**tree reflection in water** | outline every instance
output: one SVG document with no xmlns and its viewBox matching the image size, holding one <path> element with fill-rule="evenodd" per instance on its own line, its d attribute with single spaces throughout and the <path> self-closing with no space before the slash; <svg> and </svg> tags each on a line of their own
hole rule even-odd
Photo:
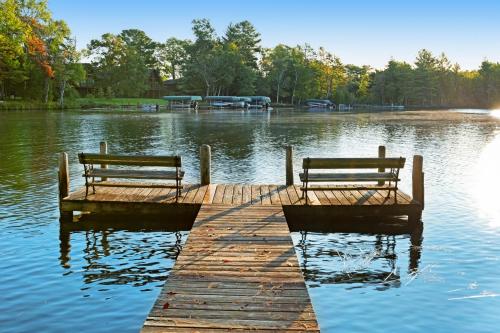
<svg viewBox="0 0 500 333">
<path fill-rule="evenodd" d="M 88 230 L 72 231 L 60 228 L 60 264 L 65 270 L 65 275 L 81 269 L 84 284 L 114 285 L 127 284 L 138 287 L 165 280 L 182 248 L 186 232 L 168 232 L 156 230 L 120 230 L 112 229 L 98 230 L 92 229 Z M 78 253 L 78 249 L 71 249 L 71 237 L 84 237 L 82 252 Z M 76 244 L 83 244 L 79 240 Z"/>
<path fill-rule="evenodd" d="M 422 229 L 418 228 L 409 237 L 410 242 L 407 275 L 402 278 L 398 256 L 407 251 L 396 248 L 397 242 L 404 242 L 408 241 L 408 236 L 357 234 L 337 233 L 313 233 L 305 231 L 300 231 L 300 238 L 296 247 L 304 277 L 310 288 L 324 284 L 352 284 L 350 288 L 359 288 L 367 286 L 373 286 L 378 290 L 383 290 L 394 287 L 400 287 L 406 277 L 410 279 L 417 275 L 421 255 Z"/>
</svg>

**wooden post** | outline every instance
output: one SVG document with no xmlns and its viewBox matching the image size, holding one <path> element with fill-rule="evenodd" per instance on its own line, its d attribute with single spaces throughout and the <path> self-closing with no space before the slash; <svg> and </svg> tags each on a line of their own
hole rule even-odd
<svg viewBox="0 0 500 333">
<path fill-rule="evenodd" d="M 293 147 L 291 146 L 287 146 L 286 149 L 286 185 L 289 186 L 294 184 L 293 173 Z"/>
<path fill-rule="evenodd" d="M 61 221 L 71 221 L 73 216 L 73 211 L 62 211 L 61 207 L 62 199 L 69 195 L 70 184 L 69 175 L 68 161 L 68 157 L 67 153 L 60 153 L 59 160 L 58 182 L 59 188 L 59 195 L 60 217 Z"/>
<path fill-rule="evenodd" d="M 421 208 L 424 209 L 424 184 L 423 161 L 423 157 L 420 155 L 414 155 L 413 159 L 412 182 L 412 191 L 413 199 L 421 204 Z"/>
<path fill-rule="evenodd" d="M 107 142 L 105 141 L 101 141 L 100 144 L 100 154 L 107 154 L 108 152 Z M 101 167 L 103 169 L 107 169 L 108 166 L 104 164 L 102 164 Z M 102 179 L 101 177 L 101 181 L 107 181 L 107 178 L 103 177 Z"/>
<path fill-rule="evenodd" d="M 210 184 L 211 180 L 211 147 L 205 144 L 200 147 L 200 184 L 202 185 L 206 185 Z"/>
<path fill-rule="evenodd" d="M 386 156 L 386 147 L 384 146 L 379 146 L 378 149 L 378 157 L 381 158 L 385 158 Z M 380 186 L 384 185 L 386 183 L 383 181 L 379 181 L 378 184 Z M 379 167 L 378 172 L 385 172 L 385 168 L 380 168 Z"/>
</svg>

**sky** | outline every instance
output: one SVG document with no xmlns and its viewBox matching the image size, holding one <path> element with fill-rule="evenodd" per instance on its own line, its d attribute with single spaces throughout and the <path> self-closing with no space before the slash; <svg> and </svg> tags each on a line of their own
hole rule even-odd
<svg viewBox="0 0 500 333">
<path fill-rule="evenodd" d="M 267 0 L 242 1 L 140 0 L 49 0 L 49 6 L 55 19 L 64 19 L 69 25 L 80 49 L 84 48 L 91 39 L 95 39 L 108 32 L 117 33 L 124 29 L 134 28 L 143 30 L 155 41 L 162 42 L 171 37 L 192 40 L 191 21 L 196 18 L 209 18 L 219 35 L 223 35 L 229 23 L 250 20 L 261 34 L 263 47 L 272 47 L 281 43 L 293 46 L 307 43 L 316 48 L 322 46 L 342 59 L 343 64 L 369 65 L 375 68 L 383 68 L 391 58 L 413 63 L 419 49 L 425 48 L 436 54 L 444 52 L 453 63 L 459 63 L 463 69 L 477 69 L 484 59 L 500 63 L 500 0 L 449 1 L 445 0 L 394 1 L 384 0 L 363 1 Z"/>
</svg>

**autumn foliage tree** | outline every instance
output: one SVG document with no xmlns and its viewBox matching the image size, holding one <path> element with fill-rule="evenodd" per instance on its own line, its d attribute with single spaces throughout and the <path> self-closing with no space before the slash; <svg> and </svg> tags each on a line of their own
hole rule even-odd
<svg viewBox="0 0 500 333">
<path fill-rule="evenodd" d="M 3 98 L 7 95 L 16 95 L 48 102 L 51 96 L 50 92 L 54 85 L 54 80 L 56 76 L 55 64 L 62 56 L 60 52 L 63 44 L 69 39 L 70 30 L 64 21 L 53 20 L 51 14 L 48 9 L 46 0 L 0 0 L 0 7 L 0 83 L 0 97 Z M 76 63 L 80 58 L 74 54 L 63 63 Z M 64 70 L 60 65 L 58 70 Z"/>
</svg>

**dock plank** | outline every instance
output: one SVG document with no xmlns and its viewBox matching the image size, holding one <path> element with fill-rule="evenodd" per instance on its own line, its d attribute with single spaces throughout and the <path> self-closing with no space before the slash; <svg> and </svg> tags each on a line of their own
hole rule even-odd
<svg viewBox="0 0 500 333">
<path fill-rule="evenodd" d="M 213 203 L 217 187 L 217 185 L 215 184 L 209 184 L 208 186 L 207 184 L 207 189 L 205 193 L 205 195 L 202 202 L 204 204 L 209 204 Z"/>
<path fill-rule="evenodd" d="M 214 197 L 212 201 L 213 204 L 222 204 L 223 196 L 224 196 L 225 186 L 224 184 L 218 184 L 215 192 Z"/>
<path fill-rule="evenodd" d="M 251 200 L 252 205 L 259 205 L 262 203 L 261 198 L 261 193 L 260 186 L 258 185 L 251 185 L 251 196 L 252 202 Z"/>
<path fill-rule="evenodd" d="M 226 330 L 276 330 L 309 332 L 320 331 L 297 259 L 291 238 L 281 205 L 239 205 L 202 205 L 183 250 L 177 260 L 161 293 L 144 324 L 142 332 L 158 332 L 167 329 L 183 329 L 194 332 L 201 329 Z M 250 198 L 256 199 L 257 193 L 253 187 L 249 187 Z M 264 188 L 270 203 L 274 202 L 269 195 L 269 186 Z M 259 186 L 259 202 L 262 195 L 260 191 L 263 187 Z M 235 193 L 234 188 L 227 193 L 232 193 L 231 199 Z"/>
<path fill-rule="evenodd" d="M 246 205 L 251 203 L 251 186 L 246 184 L 244 184 L 242 190 L 242 204 L 244 204 Z"/>
<path fill-rule="evenodd" d="M 272 204 L 270 196 L 271 196 L 270 192 L 269 187 L 268 185 L 260 185 L 261 199 L 262 205 L 270 205 Z"/>
<path fill-rule="evenodd" d="M 234 186 L 232 204 L 234 205 L 238 205 L 242 203 L 243 189 L 243 185 L 239 184 L 235 184 Z"/>
<path fill-rule="evenodd" d="M 232 204 L 234 188 L 234 184 L 229 184 L 225 186 L 225 188 L 222 201 L 223 204 L 231 205 Z"/>
</svg>

